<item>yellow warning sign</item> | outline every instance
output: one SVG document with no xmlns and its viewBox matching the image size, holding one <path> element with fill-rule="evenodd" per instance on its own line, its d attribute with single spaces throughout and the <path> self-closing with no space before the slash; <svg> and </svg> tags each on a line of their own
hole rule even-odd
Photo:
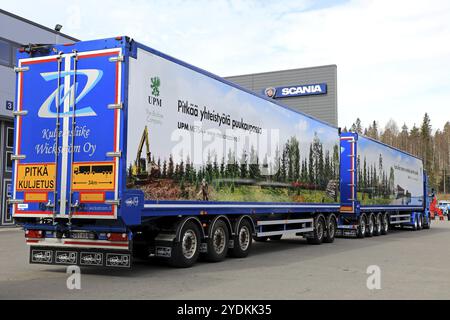
<svg viewBox="0 0 450 320">
<path fill-rule="evenodd" d="M 105 193 L 84 192 L 80 192 L 80 202 L 104 202 L 105 200 Z"/>
<path fill-rule="evenodd" d="M 17 168 L 17 187 L 16 185 L 18 191 L 37 190 L 53 190 L 55 186 L 55 163 L 50 163 L 48 164 L 19 164 Z"/>
<path fill-rule="evenodd" d="M 36 192 L 26 192 L 24 195 L 24 201 L 27 202 L 47 202 L 48 200 L 48 193 Z"/>
<path fill-rule="evenodd" d="M 87 190 L 114 190 L 115 166 L 114 162 L 85 162 L 81 163 L 73 163 L 72 182 L 72 191 Z"/>
</svg>

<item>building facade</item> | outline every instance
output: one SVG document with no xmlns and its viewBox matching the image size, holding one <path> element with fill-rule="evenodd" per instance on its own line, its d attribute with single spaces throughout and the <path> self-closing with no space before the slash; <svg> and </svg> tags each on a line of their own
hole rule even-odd
<svg viewBox="0 0 450 320">
<path fill-rule="evenodd" d="M 338 126 L 337 91 L 337 65 L 327 65 L 323 66 L 286 70 L 226 77 L 224 78 L 254 92 L 267 95 L 290 107 L 330 124 L 334 126 Z"/>
<path fill-rule="evenodd" d="M 10 157 L 13 153 L 14 124 L 13 113 L 16 98 L 15 89 L 16 75 L 14 71 L 14 67 L 16 63 L 16 52 L 19 47 L 29 44 L 64 43 L 78 41 L 78 39 L 59 33 L 54 30 L 0 9 L 0 205 L 0 226 L 5 225 L 14 224 L 5 201 L 11 193 L 11 187 L 12 162 Z"/>
</svg>

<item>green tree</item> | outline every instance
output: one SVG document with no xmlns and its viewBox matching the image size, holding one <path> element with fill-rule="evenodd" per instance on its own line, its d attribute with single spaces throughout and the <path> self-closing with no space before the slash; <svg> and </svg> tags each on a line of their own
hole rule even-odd
<svg viewBox="0 0 450 320">
<path fill-rule="evenodd" d="M 252 179 L 258 179 L 260 176 L 260 171 L 259 160 L 254 147 L 252 145 L 250 153 L 249 173 L 249 177 Z"/>
<path fill-rule="evenodd" d="M 245 178 L 246 178 L 248 174 L 247 161 L 247 155 L 245 150 L 244 150 L 241 157 L 240 164 L 240 177 L 244 179 Z"/>
<path fill-rule="evenodd" d="M 164 160 L 162 173 L 162 177 L 165 178 L 167 177 L 167 162 L 168 161 Z"/>
</svg>

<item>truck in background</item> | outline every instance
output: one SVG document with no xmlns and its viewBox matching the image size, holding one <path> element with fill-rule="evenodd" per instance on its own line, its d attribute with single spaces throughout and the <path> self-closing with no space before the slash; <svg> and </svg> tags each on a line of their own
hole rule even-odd
<svg viewBox="0 0 450 320">
<path fill-rule="evenodd" d="M 190 267 L 202 255 L 209 261 L 222 261 L 226 256 L 247 257 L 254 241 L 278 240 L 284 235 L 304 236 L 310 244 L 332 243 L 337 235 L 355 235 L 360 238 L 386 234 L 395 225 L 408 226 L 416 230 L 430 227 L 426 177 L 421 160 L 401 151 L 354 133 L 347 133 L 263 96 L 251 92 L 210 73 L 176 59 L 125 37 L 121 37 L 67 44 L 22 48 L 18 54 L 17 68 L 17 93 L 12 197 L 9 201 L 15 221 L 23 226 L 27 243 L 30 247 L 30 263 L 130 268 L 134 258 L 162 257 L 175 267 Z M 142 157 L 144 142 L 147 153 Z"/>
</svg>

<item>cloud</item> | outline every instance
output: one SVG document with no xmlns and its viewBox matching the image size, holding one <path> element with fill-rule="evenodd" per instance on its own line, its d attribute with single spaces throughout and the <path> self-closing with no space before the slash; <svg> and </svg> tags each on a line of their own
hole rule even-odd
<svg viewBox="0 0 450 320">
<path fill-rule="evenodd" d="M 224 76 L 329 64 L 338 64 L 338 94 L 339 124 L 350 126 L 356 117 L 360 117 L 364 126 L 377 119 L 383 126 L 392 117 L 400 126 L 405 122 L 411 127 L 413 123 L 419 124 L 425 111 L 429 113 L 434 127 L 441 126 L 450 119 L 450 28 L 450 1 L 389 1 L 385 0 L 335 1 L 326 0 L 318 1 L 149 1 L 139 0 L 105 1 L 91 1 L 83 0 L 72 2 L 70 10 L 55 11 L 54 1 L 42 0 L 37 7 L 33 1 L 22 1 L 19 6 L 16 2 L 0 0 L 2 8 L 48 26 L 60 23 L 64 25 L 63 32 L 84 39 L 92 39 L 126 34 L 143 43 L 214 73 Z"/>
</svg>

